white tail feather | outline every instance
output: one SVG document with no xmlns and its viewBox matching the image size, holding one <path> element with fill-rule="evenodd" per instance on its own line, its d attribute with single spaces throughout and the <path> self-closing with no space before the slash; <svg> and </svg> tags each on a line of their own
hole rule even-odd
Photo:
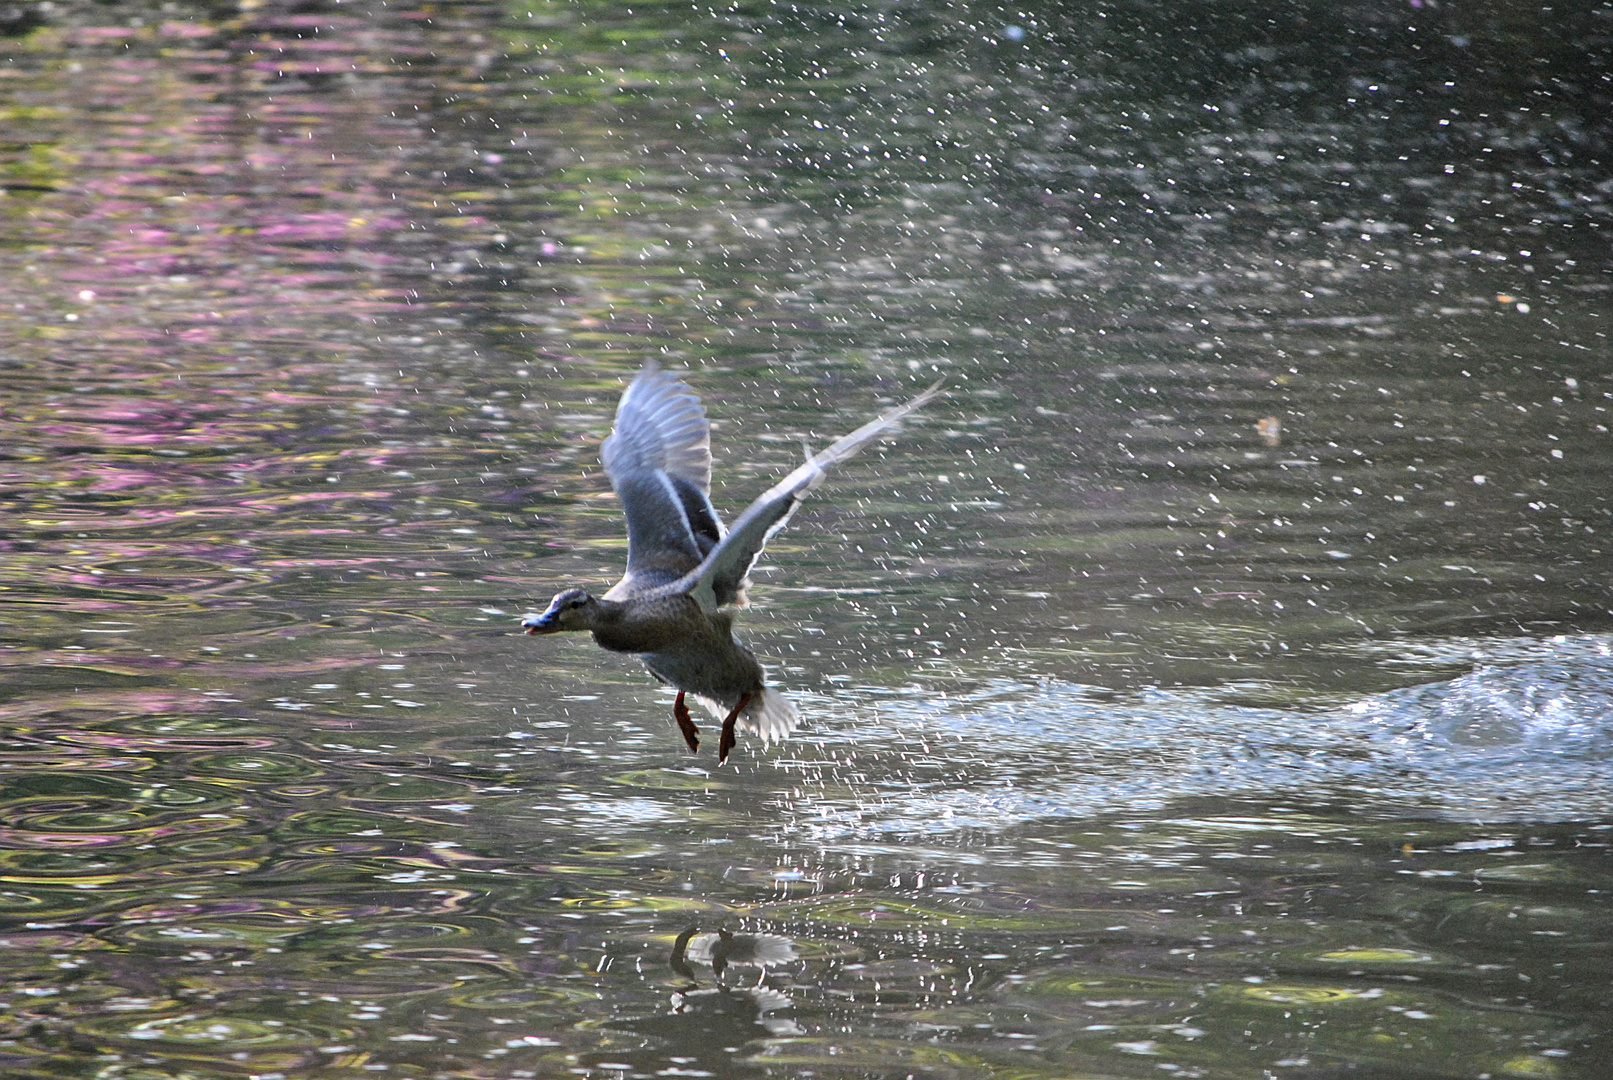
<svg viewBox="0 0 1613 1080">
<path fill-rule="evenodd" d="M 764 686 L 759 695 L 754 695 L 736 720 L 736 731 L 759 737 L 764 744 L 783 740 L 799 724 L 799 715 L 793 703 L 774 687 Z M 728 710 L 719 703 L 701 696 L 696 699 L 718 719 L 726 717 Z"/>
<path fill-rule="evenodd" d="M 737 726 L 739 730 L 754 734 L 761 738 L 764 744 L 782 740 L 799 724 L 799 715 L 793 704 L 779 690 L 765 685 L 758 700 L 754 697 L 740 717 Z"/>
</svg>

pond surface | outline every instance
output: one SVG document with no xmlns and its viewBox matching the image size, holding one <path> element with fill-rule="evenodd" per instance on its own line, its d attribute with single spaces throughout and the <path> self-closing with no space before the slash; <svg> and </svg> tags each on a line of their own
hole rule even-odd
<svg viewBox="0 0 1613 1080">
<path fill-rule="evenodd" d="M 187 3 L 105 5 L 59 0 L 0 13 L 0 547 L 0 947 L 0 1070 L 11 1076 L 153 1080 L 210 1077 L 1607 1077 L 1613 814 L 1612 187 L 1608 4 L 1033 4 Z M 769 548 L 741 628 L 807 719 L 781 747 L 743 741 L 727 766 L 683 750 L 665 693 L 634 663 L 574 638 L 523 638 L 516 623 L 561 587 L 613 581 L 626 543 L 597 455 L 623 384 L 650 357 L 685 374 L 713 417 L 717 506 L 730 516 L 817 446 L 942 377 L 948 395 L 832 477 Z"/>
</svg>

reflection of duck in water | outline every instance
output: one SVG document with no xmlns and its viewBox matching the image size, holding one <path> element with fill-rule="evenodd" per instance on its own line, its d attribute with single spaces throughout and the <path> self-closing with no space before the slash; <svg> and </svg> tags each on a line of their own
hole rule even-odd
<svg viewBox="0 0 1613 1080">
<path fill-rule="evenodd" d="M 610 1022 L 605 1026 L 661 1040 L 663 1044 L 652 1049 L 616 1050 L 583 1056 L 579 1064 L 590 1065 L 602 1061 L 630 1062 L 636 1071 L 656 1072 L 671 1058 L 683 1069 L 698 1067 L 720 1076 L 736 1073 L 736 1058 L 747 1042 L 804 1035 L 804 1029 L 789 1019 L 768 1015 L 791 1005 L 788 995 L 768 988 L 754 987 L 738 990 L 724 988 L 694 989 L 672 994 L 670 1013 Z"/>
<path fill-rule="evenodd" d="M 691 751 L 698 748 L 698 730 L 684 701 L 691 694 L 723 718 L 717 753 L 720 764 L 734 745 L 736 727 L 769 741 L 783 738 L 797 723 L 795 707 L 774 688 L 765 685 L 763 671 L 752 652 L 732 638 L 732 608 L 744 605 L 748 573 L 771 535 L 783 527 L 806 494 L 823 479 L 827 468 L 851 456 L 934 396 L 940 384 L 833 443 L 762 494 L 725 530 L 709 498 L 711 466 L 709 426 L 698 398 L 685 384 L 652 363 L 645 366 L 621 398 L 613 432 L 603 445 L 603 461 L 626 518 L 629 544 L 626 574 L 600 598 L 576 587 L 557 594 L 545 612 L 522 620 L 529 634 L 591 630 L 596 643 L 610 651 L 638 653 L 654 677 L 678 689 L 673 714 Z"/>
<path fill-rule="evenodd" d="M 719 977 L 728 967 L 761 969 L 795 960 L 797 954 L 789 939 L 769 934 L 700 933 L 693 925 L 678 935 L 668 966 L 695 985 L 671 994 L 670 1012 L 654 1016 L 610 1022 L 606 1026 L 660 1039 L 665 1043 L 651 1052 L 614 1050 L 606 1056 L 584 1054 L 584 1066 L 606 1060 L 631 1062 L 645 1071 L 656 1071 L 656 1062 L 673 1059 L 682 1070 L 694 1065 L 721 1077 L 736 1074 L 736 1055 L 747 1042 L 803 1035 L 805 1030 L 789 1019 L 769 1015 L 792 1005 L 791 999 L 781 991 L 759 985 L 734 990 L 727 987 L 699 988 L 691 962 L 710 966 Z"/>
</svg>

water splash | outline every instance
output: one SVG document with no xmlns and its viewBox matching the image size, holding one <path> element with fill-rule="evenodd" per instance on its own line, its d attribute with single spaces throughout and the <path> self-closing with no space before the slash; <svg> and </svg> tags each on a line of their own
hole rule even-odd
<svg viewBox="0 0 1613 1080">
<path fill-rule="evenodd" d="M 854 832 L 927 832 L 1004 826 L 1033 819 L 1135 812 L 1200 798 L 1301 798 L 1361 808 L 1483 820 L 1584 820 L 1613 812 L 1613 638 L 1585 637 L 1491 644 L 1484 664 L 1456 679 L 1373 695 L 1343 706 L 1273 709 L 1225 704 L 1225 690 L 1151 690 L 1119 699 L 1110 691 L 1058 682 L 1029 686 L 1004 682 L 944 704 L 897 696 L 879 705 L 877 725 L 855 731 L 857 768 L 869 783 L 853 785 L 846 799 L 819 803 L 811 829 L 822 838 Z M 918 744 L 947 746 L 935 755 L 914 752 Z"/>
</svg>

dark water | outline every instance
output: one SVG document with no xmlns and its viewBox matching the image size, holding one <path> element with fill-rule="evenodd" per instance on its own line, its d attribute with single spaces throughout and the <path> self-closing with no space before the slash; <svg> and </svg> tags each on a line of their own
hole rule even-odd
<svg viewBox="0 0 1613 1080">
<path fill-rule="evenodd" d="M 1613 826 L 1613 466 L 1611 5 L 1421 4 L 1104 4 L 92 3 L 0 5 L 0 655 L 5 732 L 0 771 L 0 1073 L 109 1080 L 395 1076 L 1607 1077 Z M 839 471 L 770 548 L 743 629 L 808 719 L 781 748 L 742 743 L 730 767 L 682 751 L 665 694 L 642 671 L 579 640 L 521 638 L 515 621 L 565 585 L 613 580 L 626 546 L 596 455 L 624 381 L 649 357 L 686 372 L 714 417 L 719 507 L 731 514 L 821 442 L 942 376 L 950 392 L 895 439 Z"/>
</svg>

